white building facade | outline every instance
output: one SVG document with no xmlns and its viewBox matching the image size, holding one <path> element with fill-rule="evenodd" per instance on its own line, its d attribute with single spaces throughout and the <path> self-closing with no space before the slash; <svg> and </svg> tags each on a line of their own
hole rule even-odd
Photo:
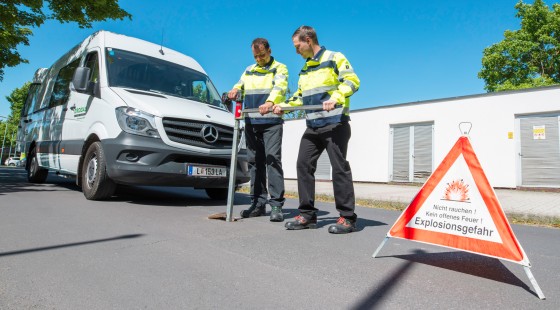
<svg viewBox="0 0 560 310">
<path fill-rule="evenodd" d="M 560 188 L 560 86 L 441 99 L 350 111 L 352 132 L 347 158 L 352 168 L 354 181 L 388 183 L 392 182 L 423 183 L 437 167 L 463 132 L 469 130 L 470 141 L 491 185 L 500 188 L 536 187 L 549 188 Z M 285 121 L 283 140 L 283 168 L 286 179 L 297 179 L 296 164 L 300 139 L 305 129 L 305 119 Z M 316 174 L 316 180 L 331 180 L 330 165 L 325 151 L 319 159 Z"/>
</svg>

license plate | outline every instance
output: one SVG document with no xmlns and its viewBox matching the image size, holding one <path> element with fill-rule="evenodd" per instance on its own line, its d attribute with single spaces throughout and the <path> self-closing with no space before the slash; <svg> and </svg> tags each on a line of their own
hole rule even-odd
<svg viewBox="0 0 560 310">
<path fill-rule="evenodd" d="M 203 166 L 187 165 L 187 173 L 189 176 L 210 177 L 227 177 L 227 169 L 226 167 L 214 166 Z"/>
</svg>

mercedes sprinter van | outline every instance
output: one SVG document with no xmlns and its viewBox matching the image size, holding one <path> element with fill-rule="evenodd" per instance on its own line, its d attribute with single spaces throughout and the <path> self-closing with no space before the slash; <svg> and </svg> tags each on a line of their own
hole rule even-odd
<svg viewBox="0 0 560 310">
<path fill-rule="evenodd" d="M 56 61 L 51 67 L 37 70 L 23 108 L 18 137 L 20 150 L 27 155 L 28 181 L 40 184 L 45 181 L 49 170 L 61 175 L 74 177 L 88 200 L 103 200 L 112 196 L 117 184 L 138 185 L 182 186 L 204 189 L 210 198 L 226 200 L 234 129 L 234 117 L 221 101 L 221 97 L 202 67 L 192 58 L 167 48 L 138 39 L 105 31 L 99 31 L 90 36 Z M 249 182 L 245 149 L 240 145 L 235 184 Z"/>
</svg>

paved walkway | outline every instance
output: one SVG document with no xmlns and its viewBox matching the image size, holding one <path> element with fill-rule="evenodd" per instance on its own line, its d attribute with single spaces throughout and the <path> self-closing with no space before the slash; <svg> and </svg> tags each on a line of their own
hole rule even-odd
<svg viewBox="0 0 560 310">
<path fill-rule="evenodd" d="M 495 191 L 505 213 L 514 213 L 541 216 L 547 216 L 560 217 L 560 193 L 552 192 L 533 191 L 509 189 L 496 189 Z M 411 202 L 421 187 L 408 185 L 378 184 L 376 183 L 354 183 L 356 199 L 365 199 L 387 201 L 396 201 L 406 203 Z M 316 184 L 316 194 L 333 195 L 332 183 L 328 181 L 318 181 Z M 297 192 L 297 181 L 285 179 L 285 183 L 286 191 Z"/>
</svg>

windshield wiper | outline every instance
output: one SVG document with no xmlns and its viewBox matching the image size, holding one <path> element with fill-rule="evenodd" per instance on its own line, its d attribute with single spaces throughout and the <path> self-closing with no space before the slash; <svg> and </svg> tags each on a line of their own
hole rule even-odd
<svg viewBox="0 0 560 310">
<path fill-rule="evenodd" d="M 167 99 L 167 97 L 162 94 L 148 90 L 145 90 L 133 88 L 128 88 L 128 87 L 123 89 L 131 93 L 140 94 L 142 95 L 153 96 Z"/>
<path fill-rule="evenodd" d="M 150 90 L 146 90 L 148 91 L 164 95 L 173 95 L 173 94 L 165 92 L 158 90 L 152 89 L 148 89 Z"/>
</svg>

